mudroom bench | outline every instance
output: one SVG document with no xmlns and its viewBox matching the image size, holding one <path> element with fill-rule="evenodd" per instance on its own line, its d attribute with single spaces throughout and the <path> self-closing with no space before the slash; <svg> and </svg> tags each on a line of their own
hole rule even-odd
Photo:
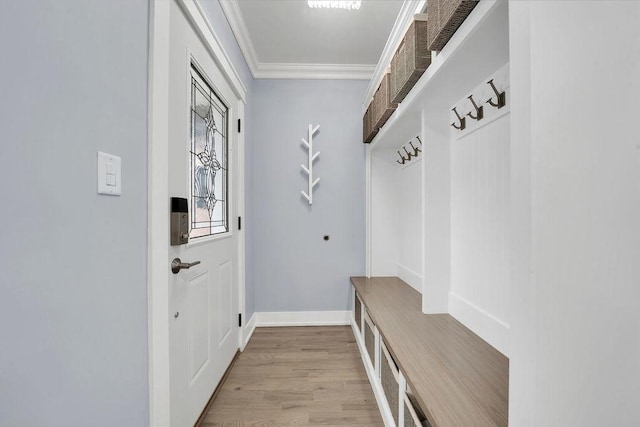
<svg viewBox="0 0 640 427">
<path fill-rule="evenodd" d="M 352 326 L 362 357 L 386 426 L 475 427 L 508 425 L 508 399 L 509 359 L 448 314 L 423 314 L 421 308 L 421 294 L 397 277 L 351 277 L 354 295 Z"/>
</svg>

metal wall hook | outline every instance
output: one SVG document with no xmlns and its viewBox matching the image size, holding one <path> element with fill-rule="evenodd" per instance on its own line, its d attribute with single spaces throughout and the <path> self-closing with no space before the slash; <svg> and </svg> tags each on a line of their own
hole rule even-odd
<svg viewBox="0 0 640 427">
<path fill-rule="evenodd" d="M 417 157 L 419 155 L 417 154 L 423 151 L 420 148 L 416 147 L 412 144 L 412 141 L 408 142 L 413 150 L 413 156 Z"/>
<path fill-rule="evenodd" d="M 402 154 L 401 154 L 399 150 L 397 152 L 400 157 L 401 160 L 396 160 L 396 162 L 402 165 L 404 165 L 406 163 L 407 159 L 406 160 Z"/>
<path fill-rule="evenodd" d="M 459 125 L 454 124 L 456 123 L 450 123 L 452 124 L 450 125 L 459 130 L 464 130 L 466 126 L 466 117 L 460 117 L 455 107 L 452 110 L 456 115 L 459 121 Z"/>
<path fill-rule="evenodd" d="M 495 103 L 490 97 L 488 101 L 487 101 L 490 105 L 499 109 L 505 106 L 506 104 L 506 96 L 505 91 L 501 92 L 498 91 L 493 82 L 494 79 L 492 79 L 486 83 L 491 86 L 496 96 L 497 100 Z"/>
<path fill-rule="evenodd" d="M 470 112 L 467 115 L 473 119 L 477 120 L 478 121 L 482 119 L 483 117 L 483 106 L 477 106 L 472 96 L 473 95 L 471 95 L 467 97 L 471 102 L 475 110 L 475 115 Z"/>
<path fill-rule="evenodd" d="M 419 146 L 413 144 L 413 140 L 417 139 L 421 147 L 422 143 L 419 136 L 412 139 L 399 149 L 397 153 L 400 159 L 395 161 L 399 164 L 403 165 L 407 164 L 413 160 L 411 159 L 417 159 L 422 150 Z M 410 152 L 407 146 L 411 148 Z"/>
</svg>

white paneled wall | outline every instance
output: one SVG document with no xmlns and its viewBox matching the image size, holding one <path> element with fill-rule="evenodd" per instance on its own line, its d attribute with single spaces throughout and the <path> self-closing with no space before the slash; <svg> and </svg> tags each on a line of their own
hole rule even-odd
<svg viewBox="0 0 640 427">
<path fill-rule="evenodd" d="M 430 126 L 429 119 L 434 123 L 446 123 L 446 112 L 435 118 L 423 111 L 422 116 L 423 138 L 424 142 L 423 151 L 423 157 L 424 231 L 425 235 L 424 246 L 424 276 L 422 308 L 424 313 L 448 313 L 450 278 L 450 145 L 447 128 Z"/>
<path fill-rule="evenodd" d="M 451 314 L 507 355 L 508 330 L 510 254 L 509 247 L 509 203 L 510 187 L 509 114 L 459 139 L 451 141 L 451 283 L 449 301 L 449 310 Z"/>
<path fill-rule="evenodd" d="M 511 36 L 513 105 L 512 154 L 514 249 L 517 255 L 512 286 L 512 329 L 509 410 L 510 424 L 520 426 L 637 426 L 640 418 L 640 285 L 640 139 L 637 126 L 640 107 L 640 45 L 627 41 L 640 39 L 640 2 L 626 1 L 592 2 L 567 2 L 510 1 L 510 22 L 515 30 Z"/>
<path fill-rule="evenodd" d="M 392 149 L 377 149 L 371 152 L 371 207 L 371 276 L 398 276 L 422 293 L 424 313 L 449 313 L 508 356 L 509 325 L 510 239 L 509 233 L 510 197 L 510 114 L 505 114 L 457 140 L 447 128 L 446 109 L 440 109 L 441 115 L 423 113 L 421 134 L 424 141 L 422 159 L 413 165 L 404 168 L 396 163 L 397 153 Z"/>
<path fill-rule="evenodd" d="M 396 167 L 396 174 L 398 205 L 397 227 L 400 244 L 398 250 L 398 259 L 397 268 L 399 277 L 420 292 L 422 292 L 422 277 L 423 271 L 422 264 L 423 260 L 422 253 L 422 238 L 423 234 L 422 227 L 422 179 L 421 160 L 413 160 L 407 168 Z"/>
<path fill-rule="evenodd" d="M 403 168 L 395 161 L 398 157 L 395 149 L 379 149 L 371 153 L 371 233 L 371 276 L 397 276 L 422 293 L 423 281 L 423 260 L 422 179 L 421 159 Z"/>
<path fill-rule="evenodd" d="M 371 214 L 369 238 L 370 256 L 371 276 L 397 276 L 398 244 L 398 198 L 396 188 L 396 175 L 397 169 L 392 150 L 377 150 L 370 154 L 371 169 L 370 196 L 370 210 Z"/>
</svg>

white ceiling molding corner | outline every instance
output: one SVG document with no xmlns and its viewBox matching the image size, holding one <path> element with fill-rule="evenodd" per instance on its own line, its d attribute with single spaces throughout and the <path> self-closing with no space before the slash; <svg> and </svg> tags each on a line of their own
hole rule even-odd
<svg viewBox="0 0 640 427">
<path fill-rule="evenodd" d="M 220 5 L 228 21 L 253 77 L 268 79 L 338 79 L 361 80 L 370 80 L 374 74 L 375 66 L 367 64 L 324 64 L 284 63 L 266 63 L 260 62 L 241 10 L 237 0 L 221 0 Z M 406 0 L 411 3 L 418 0 Z"/>
<path fill-rule="evenodd" d="M 379 61 L 372 76 L 363 101 L 363 115 L 366 111 L 368 105 L 384 76 L 388 71 L 391 60 L 395 52 L 411 23 L 415 14 L 423 10 L 427 0 L 405 0 L 395 22 Z"/>
<path fill-rule="evenodd" d="M 249 68 L 254 78 L 257 78 L 256 74 L 257 72 L 259 62 L 255 48 L 252 42 L 245 22 L 237 0 L 221 0 L 219 3 L 228 21 Z"/>
<path fill-rule="evenodd" d="M 305 64 L 283 63 L 259 63 L 254 77 L 266 79 L 333 79 L 356 80 L 369 80 L 372 76 L 376 66 L 369 65 L 347 64 Z"/>
</svg>

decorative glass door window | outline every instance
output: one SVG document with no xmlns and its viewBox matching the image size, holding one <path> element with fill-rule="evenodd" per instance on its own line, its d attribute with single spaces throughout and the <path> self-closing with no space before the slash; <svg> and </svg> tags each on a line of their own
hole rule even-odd
<svg viewBox="0 0 640 427">
<path fill-rule="evenodd" d="M 199 72 L 191 65 L 191 132 L 190 163 L 191 185 L 191 223 L 190 238 L 198 238 L 228 232 L 228 160 L 227 123 L 228 109 Z"/>
</svg>

